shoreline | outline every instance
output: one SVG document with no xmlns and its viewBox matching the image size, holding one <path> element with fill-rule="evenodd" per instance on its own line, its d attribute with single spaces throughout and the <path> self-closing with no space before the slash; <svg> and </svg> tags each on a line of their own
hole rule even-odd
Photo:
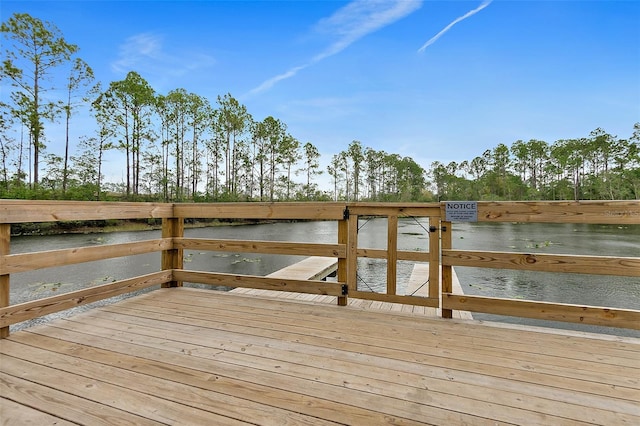
<svg viewBox="0 0 640 426">
<path fill-rule="evenodd" d="M 47 236 L 71 234 L 99 234 L 119 232 L 130 232 L 160 230 L 162 226 L 161 220 L 153 219 L 144 220 L 128 219 L 123 219 L 119 220 L 76 222 L 62 222 L 52 223 L 48 222 L 38 223 L 30 223 L 16 224 L 12 226 L 11 237 Z M 251 224 L 255 224 L 259 222 L 222 222 L 218 220 L 205 221 L 199 220 L 185 221 L 184 228 L 186 229 L 225 226 L 234 226 Z M 266 223 L 264 220 L 258 223 Z"/>
</svg>

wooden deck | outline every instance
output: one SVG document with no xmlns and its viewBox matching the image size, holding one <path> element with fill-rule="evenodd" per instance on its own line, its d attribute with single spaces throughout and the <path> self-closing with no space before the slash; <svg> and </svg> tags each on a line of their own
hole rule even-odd
<svg viewBox="0 0 640 426">
<path fill-rule="evenodd" d="M 468 320 L 446 320 L 402 312 L 380 311 L 196 289 L 174 288 L 157 290 L 64 319 L 20 331 L 0 341 L 0 409 L 2 424 L 128 424 L 235 425 L 347 424 L 351 425 L 408 424 L 640 425 L 640 339 L 601 336 L 487 324 Z"/>
</svg>

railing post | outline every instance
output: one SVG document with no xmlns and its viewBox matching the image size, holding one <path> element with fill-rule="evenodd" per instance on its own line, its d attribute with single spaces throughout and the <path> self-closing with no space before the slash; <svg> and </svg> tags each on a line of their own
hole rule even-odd
<svg viewBox="0 0 640 426">
<path fill-rule="evenodd" d="M 163 218 L 162 227 L 162 238 L 180 238 L 184 236 L 184 223 L 183 218 Z M 183 249 L 176 249 L 172 248 L 172 249 L 162 251 L 161 266 L 162 270 L 177 269 L 183 269 Z M 182 281 L 171 281 L 162 285 L 163 288 L 172 287 L 182 287 Z"/>
<path fill-rule="evenodd" d="M 8 307 L 10 302 L 10 274 L 0 274 L 0 308 Z M 11 224 L 0 224 L 0 256 L 2 256 L 10 254 L 10 246 Z M 7 326 L 0 328 L 0 340 L 9 337 L 11 327 Z"/>
<path fill-rule="evenodd" d="M 440 230 L 440 217 L 429 217 L 429 277 L 428 298 L 440 300 Z"/>
<path fill-rule="evenodd" d="M 443 264 L 442 267 L 442 318 L 452 318 L 452 309 L 444 309 L 444 304 L 445 298 L 444 293 L 452 293 L 453 289 L 453 283 L 452 266 Z M 441 246 L 442 250 L 447 250 L 452 248 L 452 229 L 451 222 L 443 221 L 441 223 L 441 235 L 442 241 Z"/>
<path fill-rule="evenodd" d="M 398 215 L 387 216 L 388 227 L 387 232 L 387 295 L 396 295 L 397 273 L 397 256 L 398 228 Z"/>
</svg>

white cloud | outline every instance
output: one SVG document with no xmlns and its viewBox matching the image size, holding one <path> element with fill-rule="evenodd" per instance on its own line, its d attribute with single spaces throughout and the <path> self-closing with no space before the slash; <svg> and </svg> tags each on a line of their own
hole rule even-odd
<svg viewBox="0 0 640 426">
<path fill-rule="evenodd" d="M 470 17 L 482 10 L 491 4 L 492 0 L 486 0 L 481 5 L 476 8 L 457 18 L 449 24 L 442 30 L 430 39 L 421 47 L 418 50 L 419 53 L 423 52 L 425 49 L 434 43 L 443 35 L 453 27 L 453 26 L 461 21 Z"/>
<path fill-rule="evenodd" d="M 337 11 L 331 17 L 321 20 L 316 27 L 316 31 L 338 35 L 338 39 L 324 51 L 314 57 L 313 63 L 340 52 L 361 38 L 393 23 L 416 11 L 421 5 L 423 1 L 411 0 L 397 0 L 393 1 L 377 0 L 355 0 Z"/>
<path fill-rule="evenodd" d="M 342 51 L 361 38 L 395 22 L 412 13 L 421 6 L 422 0 L 355 0 L 338 10 L 332 15 L 319 21 L 314 29 L 318 32 L 329 34 L 338 38 L 324 50 L 316 55 L 306 64 L 294 67 L 283 73 L 269 79 L 248 93 L 253 94 L 260 93 L 272 87 L 278 82 L 294 76 L 301 70 Z"/>
<path fill-rule="evenodd" d="M 162 56 L 161 48 L 162 40 L 160 36 L 149 33 L 143 33 L 129 37 L 119 48 L 119 52 L 118 59 L 111 64 L 112 70 L 116 72 L 127 72 L 151 59 L 156 60 Z"/>
<path fill-rule="evenodd" d="M 164 46 L 164 40 L 161 35 L 152 33 L 141 33 L 127 38 L 124 43 L 120 45 L 117 59 L 111 63 L 111 70 L 122 75 L 132 70 L 139 72 L 146 78 L 150 75 L 164 80 L 170 77 L 179 77 L 195 70 L 208 67 L 215 63 L 215 59 L 209 55 L 204 53 L 191 51 L 176 53 L 168 52 Z"/>
</svg>

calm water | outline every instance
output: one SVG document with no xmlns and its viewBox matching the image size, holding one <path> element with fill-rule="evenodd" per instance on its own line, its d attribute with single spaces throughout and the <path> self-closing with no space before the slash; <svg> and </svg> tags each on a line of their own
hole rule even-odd
<svg viewBox="0 0 640 426">
<path fill-rule="evenodd" d="M 463 249 L 640 257 L 640 226 L 611 226 L 563 224 L 455 223 L 453 227 L 453 247 Z M 638 278 L 545 273 L 477 268 L 455 267 L 465 293 L 478 295 L 636 309 L 640 309 L 640 282 Z M 160 270 L 160 253 L 148 254 L 16 274 L 11 276 L 11 303 L 18 303 Z M 187 237 L 337 243 L 337 222 L 301 222 L 217 227 L 184 230 Z M 265 275 L 302 259 L 295 256 L 185 251 L 185 268 L 204 271 Z M 15 253 L 128 242 L 161 237 L 159 231 L 12 238 L 11 252 Z M 427 220 L 404 219 L 399 222 L 399 249 L 428 251 Z M 364 291 L 384 291 L 386 272 L 385 261 L 360 258 L 358 268 L 358 288 Z M 360 220 L 359 247 L 386 248 L 386 219 Z M 535 321 L 473 313 L 476 319 L 543 325 L 640 337 L 640 332 L 610 328 Z M 408 262 L 398 262 L 398 289 L 403 290 L 414 266 Z"/>
</svg>

